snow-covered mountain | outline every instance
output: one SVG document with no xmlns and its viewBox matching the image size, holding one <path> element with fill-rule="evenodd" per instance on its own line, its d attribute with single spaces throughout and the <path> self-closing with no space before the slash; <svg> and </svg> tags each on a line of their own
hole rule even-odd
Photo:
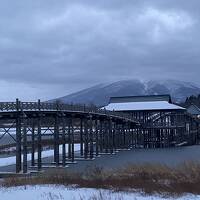
<svg viewBox="0 0 200 200">
<path fill-rule="evenodd" d="M 142 95 L 171 94 L 173 101 L 177 102 L 181 102 L 185 100 L 188 96 L 192 95 L 196 95 L 200 94 L 200 87 L 193 83 L 174 80 L 161 80 L 163 81 L 156 80 L 148 81 L 144 82 L 139 80 L 125 80 L 123 81 L 116 81 L 118 82 L 100 84 L 84 90 L 65 96 L 57 99 L 65 103 L 72 103 L 91 104 L 95 104 L 99 106 L 107 105 L 111 96 L 131 96 Z"/>
</svg>

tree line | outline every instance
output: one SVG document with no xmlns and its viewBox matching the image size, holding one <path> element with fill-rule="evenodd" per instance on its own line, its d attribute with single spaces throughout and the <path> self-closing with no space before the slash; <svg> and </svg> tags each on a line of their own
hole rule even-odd
<svg viewBox="0 0 200 200">
<path fill-rule="evenodd" d="M 185 102 L 181 103 L 181 106 L 186 107 L 191 106 L 189 105 L 193 104 L 200 108 L 200 93 L 198 96 L 192 95 L 186 98 Z"/>
</svg>

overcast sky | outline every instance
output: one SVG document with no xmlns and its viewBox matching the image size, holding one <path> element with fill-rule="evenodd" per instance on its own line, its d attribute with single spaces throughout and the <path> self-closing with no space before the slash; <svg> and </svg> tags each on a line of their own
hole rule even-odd
<svg viewBox="0 0 200 200">
<path fill-rule="evenodd" d="M 0 0 L 0 101 L 6 101 L 13 100 L 17 97 L 23 100 L 35 100 L 39 98 L 43 100 L 65 95 L 70 93 L 98 83 L 118 80 L 139 78 L 143 80 L 148 79 L 176 79 L 195 82 L 200 85 L 200 0 L 194 0 L 75 0 Z"/>
</svg>

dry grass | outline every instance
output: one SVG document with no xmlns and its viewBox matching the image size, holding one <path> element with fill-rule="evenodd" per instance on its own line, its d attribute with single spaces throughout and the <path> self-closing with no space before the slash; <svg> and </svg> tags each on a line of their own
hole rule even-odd
<svg viewBox="0 0 200 200">
<path fill-rule="evenodd" d="M 98 167 L 89 168 L 83 173 L 71 173 L 64 170 L 50 170 L 42 174 L 35 177 L 15 178 L 9 178 L 4 180 L 3 185 L 5 187 L 25 185 L 50 184 L 75 185 L 78 187 L 99 188 L 111 189 L 122 191 L 132 191 L 139 190 L 149 194 L 150 193 L 170 194 L 179 195 L 186 193 L 200 194 L 200 163 L 185 163 L 175 167 L 168 167 L 164 165 L 154 165 L 150 164 L 140 165 L 128 165 L 122 169 L 116 170 L 112 170 L 108 171 Z"/>
</svg>

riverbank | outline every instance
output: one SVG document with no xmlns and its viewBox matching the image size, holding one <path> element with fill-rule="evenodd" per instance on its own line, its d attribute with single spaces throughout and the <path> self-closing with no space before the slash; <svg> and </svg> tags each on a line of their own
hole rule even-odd
<svg viewBox="0 0 200 200">
<path fill-rule="evenodd" d="M 117 191 L 133 192 L 137 190 L 141 191 L 146 194 L 152 194 L 156 193 L 164 195 L 174 196 L 174 195 L 178 196 L 187 193 L 195 194 L 196 195 L 200 195 L 200 163 L 184 163 L 175 167 L 171 167 L 164 165 L 155 164 L 131 165 L 127 165 L 122 168 L 109 170 L 98 167 L 88 168 L 83 172 L 76 172 L 68 171 L 65 169 L 50 169 L 37 176 L 16 177 L 4 179 L 1 184 L 4 187 L 14 187 L 30 185 L 34 186 L 39 185 L 53 184 L 56 185 L 63 185 L 67 187 L 74 185 L 78 188 L 110 189 Z"/>
</svg>

